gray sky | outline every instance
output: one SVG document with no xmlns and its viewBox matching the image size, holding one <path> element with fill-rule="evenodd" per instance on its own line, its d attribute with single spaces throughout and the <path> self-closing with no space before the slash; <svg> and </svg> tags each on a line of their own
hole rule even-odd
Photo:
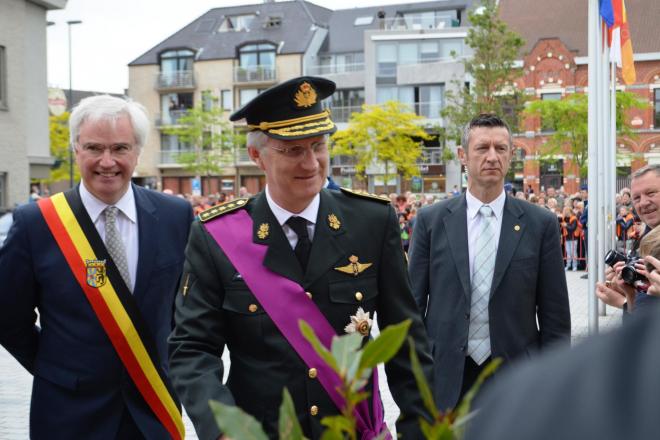
<svg viewBox="0 0 660 440">
<path fill-rule="evenodd" d="M 67 20 L 80 20 L 84 23 L 71 26 L 72 56 L 72 77 L 74 89 L 119 93 L 128 87 L 128 63 L 212 8 L 245 4 L 259 3 L 258 0 L 69 0 L 64 10 L 48 12 L 48 20 L 56 23 L 47 28 L 48 60 L 48 81 L 50 86 L 69 89 Z M 344 9 L 357 6 L 361 7 L 388 4 L 406 3 L 404 0 L 313 0 L 315 4 L 332 9 Z"/>
</svg>

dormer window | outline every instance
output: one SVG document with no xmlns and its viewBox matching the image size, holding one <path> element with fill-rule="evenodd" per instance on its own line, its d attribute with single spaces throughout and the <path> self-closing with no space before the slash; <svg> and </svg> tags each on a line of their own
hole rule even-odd
<svg viewBox="0 0 660 440">
<path fill-rule="evenodd" d="M 240 31 L 249 31 L 256 17 L 256 14 L 240 14 L 242 15 L 229 16 L 225 17 L 220 26 L 218 30 L 219 32 Z"/>
<path fill-rule="evenodd" d="M 265 24 L 264 23 L 264 28 L 268 29 L 279 28 L 281 27 L 282 20 L 282 16 L 269 16 Z"/>
</svg>

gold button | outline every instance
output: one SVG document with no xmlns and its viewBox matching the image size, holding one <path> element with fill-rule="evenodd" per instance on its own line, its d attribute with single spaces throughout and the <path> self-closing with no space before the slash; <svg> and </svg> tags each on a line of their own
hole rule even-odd
<svg viewBox="0 0 660 440">
<path fill-rule="evenodd" d="M 316 416 L 318 413 L 318 407 L 315 405 L 314 405 L 310 407 L 310 413 L 312 416 Z"/>
<path fill-rule="evenodd" d="M 363 294 L 359 291 L 355 293 L 355 297 L 357 301 L 362 301 L 363 297 Z"/>
<path fill-rule="evenodd" d="M 313 296 L 311 292 L 307 291 L 308 292 L 305 292 L 309 299 L 312 299 Z"/>
<path fill-rule="evenodd" d="M 253 313 L 257 311 L 258 310 L 258 306 L 255 304 L 250 304 L 248 308 L 249 311 Z"/>
<path fill-rule="evenodd" d="M 317 369 L 315 368 L 310 368 L 308 372 L 309 378 L 313 379 L 317 377 Z"/>
</svg>

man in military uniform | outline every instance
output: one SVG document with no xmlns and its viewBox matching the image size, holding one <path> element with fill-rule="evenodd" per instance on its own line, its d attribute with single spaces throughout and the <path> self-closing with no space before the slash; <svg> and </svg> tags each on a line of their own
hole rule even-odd
<svg viewBox="0 0 660 440">
<path fill-rule="evenodd" d="M 431 360 L 425 333 L 412 296 L 395 213 L 388 200 L 343 189 L 339 191 L 324 189 L 329 163 L 327 136 L 337 130 L 327 111 L 322 109 L 321 100 L 334 93 L 335 83 L 321 78 L 299 77 L 268 89 L 230 117 L 233 121 L 246 118 L 250 131 L 247 142 L 249 155 L 266 175 L 266 189 L 251 199 L 238 199 L 203 212 L 192 227 L 170 343 L 170 372 L 176 389 L 201 439 L 215 439 L 221 435 L 207 402 L 212 399 L 240 407 L 261 422 L 270 437 L 277 437 L 279 407 L 284 386 L 290 391 L 305 436 L 318 439 L 323 431 L 320 419 L 340 413 L 322 365 L 310 360 L 309 345 L 300 339 L 297 320 L 304 319 L 315 328 L 342 336 L 353 318 L 359 317 L 358 307 L 371 316 L 377 311 L 380 329 L 411 318 L 410 334 L 427 377 L 431 376 Z M 389 386 L 402 414 L 396 429 L 406 438 L 420 438 L 419 417 L 428 417 L 411 371 L 407 343 L 385 367 Z M 367 427 L 360 427 L 362 438 L 371 438 L 383 430 L 381 410 L 369 404 Z M 226 345 L 232 358 L 228 382 L 224 386 L 221 356 Z M 365 337 L 370 329 L 357 325 Z M 373 381 L 366 387 L 372 391 Z"/>
</svg>

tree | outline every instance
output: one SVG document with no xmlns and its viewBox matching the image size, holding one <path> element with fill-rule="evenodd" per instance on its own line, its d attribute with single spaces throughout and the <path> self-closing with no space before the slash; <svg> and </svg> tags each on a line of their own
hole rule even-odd
<svg viewBox="0 0 660 440">
<path fill-rule="evenodd" d="M 551 127 L 554 132 L 548 135 L 547 141 L 540 149 L 540 156 L 546 158 L 559 154 L 567 149 L 571 153 L 573 160 L 579 168 L 581 178 L 587 177 L 588 152 L 588 97 L 584 94 L 572 94 L 560 100 L 539 100 L 531 102 L 524 113 L 528 116 L 540 117 L 544 125 Z M 642 109 L 648 105 L 634 93 L 619 91 L 616 95 L 616 131 L 618 136 L 634 137 L 634 132 L 627 122 L 625 115 L 631 108 Z"/>
<path fill-rule="evenodd" d="M 332 156 L 343 155 L 356 157 L 357 161 L 356 168 L 357 174 L 364 178 L 366 169 L 371 163 L 385 163 L 385 183 L 390 179 L 390 164 L 394 165 L 399 175 L 404 178 L 408 178 L 419 175 L 418 160 L 422 154 L 421 140 L 429 140 L 433 138 L 417 123 L 425 118 L 417 115 L 407 106 L 397 101 L 389 101 L 381 105 L 364 105 L 362 112 L 353 113 L 350 118 L 348 128 L 337 132 L 332 137 L 333 147 Z"/>
<path fill-rule="evenodd" d="M 455 90 L 447 90 L 445 94 L 446 105 L 440 115 L 445 118 L 447 130 L 445 135 L 449 139 L 460 143 L 463 127 L 475 116 L 481 113 L 494 113 L 504 117 L 515 132 L 518 125 L 517 115 L 523 108 L 525 99 L 522 91 L 513 86 L 514 80 L 520 76 L 520 71 L 513 66 L 524 43 L 520 35 L 509 29 L 507 24 L 499 18 L 497 2 L 493 0 L 482 0 L 482 5 L 468 12 L 468 18 L 471 25 L 464 42 L 474 51 L 472 56 L 462 60 L 466 76 L 473 79 L 468 87 L 463 79 L 452 81 Z"/>
<path fill-rule="evenodd" d="M 60 181 L 68 181 L 70 177 L 70 157 L 72 157 L 69 150 L 69 130 L 68 123 L 70 112 L 65 112 L 58 116 L 49 116 L 50 148 L 50 154 L 55 159 L 55 163 L 51 169 L 49 178 L 47 180 L 48 183 Z M 74 182 L 80 179 L 78 167 L 73 165 L 74 177 Z"/>
<path fill-rule="evenodd" d="M 195 174 L 198 179 L 201 175 L 208 176 L 220 174 L 223 167 L 234 164 L 235 150 L 245 143 L 245 136 L 235 132 L 225 119 L 223 110 L 215 106 L 209 109 L 198 106 L 187 111 L 185 115 L 178 118 L 177 125 L 164 128 L 163 133 L 177 136 L 182 143 L 191 146 L 191 150 L 183 152 L 178 156 L 178 162 L 187 170 Z"/>
</svg>

